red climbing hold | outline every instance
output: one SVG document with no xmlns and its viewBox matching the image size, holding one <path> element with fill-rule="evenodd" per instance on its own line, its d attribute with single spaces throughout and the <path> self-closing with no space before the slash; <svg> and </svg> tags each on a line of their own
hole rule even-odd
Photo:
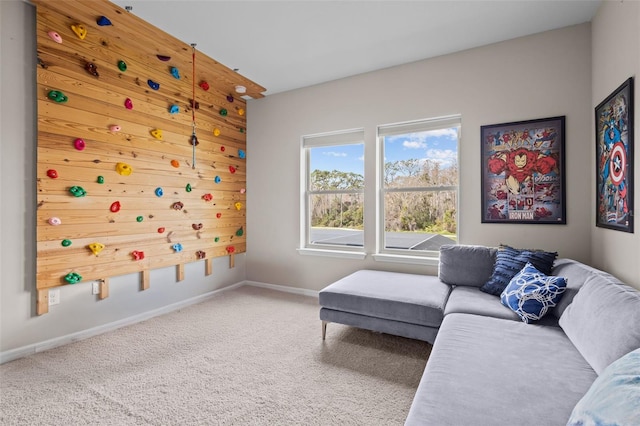
<svg viewBox="0 0 640 426">
<path fill-rule="evenodd" d="M 142 251 L 133 250 L 131 254 L 136 261 L 145 259 L 144 258 L 144 252 Z"/>
<path fill-rule="evenodd" d="M 121 207 L 121 205 L 119 201 L 115 201 L 115 202 L 111 204 L 110 209 L 111 212 L 115 213 L 119 211 Z"/>
<path fill-rule="evenodd" d="M 56 170 L 54 169 L 49 169 L 46 174 L 47 174 L 48 177 L 54 179 L 58 178 L 58 174 Z"/>
<path fill-rule="evenodd" d="M 203 90 L 208 91 L 210 87 L 208 83 L 205 81 L 203 81 L 199 83 L 199 85 Z"/>
<path fill-rule="evenodd" d="M 233 174 L 236 172 L 236 168 L 235 167 L 230 165 L 229 168 L 230 173 Z"/>
<path fill-rule="evenodd" d="M 235 247 L 233 246 L 228 246 L 227 248 L 226 246 L 226 251 L 230 254 L 234 253 L 235 251 Z"/>
<path fill-rule="evenodd" d="M 124 104 L 127 109 L 132 110 L 133 108 L 133 104 L 131 99 L 129 98 L 127 98 Z"/>
<path fill-rule="evenodd" d="M 80 138 L 76 138 L 74 142 L 74 146 L 77 150 L 81 151 L 85 149 L 86 145 L 84 140 Z"/>
<path fill-rule="evenodd" d="M 203 200 L 208 202 L 209 200 L 210 202 L 213 198 L 212 194 L 208 193 L 206 195 L 205 193 L 202 197 Z"/>
<path fill-rule="evenodd" d="M 161 234 L 165 232 L 165 228 L 163 227 L 161 227 L 157 229 L 157 232 Z"/>
<path fill-rule="evenodd" d="M 222 217 L 222 213 L 217 213 L 216 216 L 218 219 Z"/>
</svg>

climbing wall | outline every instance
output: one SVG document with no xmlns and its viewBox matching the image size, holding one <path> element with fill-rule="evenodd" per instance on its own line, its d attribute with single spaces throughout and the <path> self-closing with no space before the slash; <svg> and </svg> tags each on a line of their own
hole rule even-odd
<svg viewBox="0 0 640 426">
<path fill-rule="evenodd" d="M 140 271 L 141 289 L 148 289 L 150 269 L 176 265 L 177 281 L 183 278 L 185 262 L 205 262 L 205 274 L 211 274 L 212 257 L 228 256 L 233 267 L 233 256 L 246 249 L 246 102 L 244 97 L 260 98 L 265 89 L 196 50 L 197 46 L 180 41 L 145 22 L 126 10 L 104 0 L 33 0 L 37 8 L 37 51 L 38 158 L 37 177 L 37 313 L 48 312 L 48 288 L 100 280 L 101 298 L 108 296 L 108 277 Z"/>
</svg>

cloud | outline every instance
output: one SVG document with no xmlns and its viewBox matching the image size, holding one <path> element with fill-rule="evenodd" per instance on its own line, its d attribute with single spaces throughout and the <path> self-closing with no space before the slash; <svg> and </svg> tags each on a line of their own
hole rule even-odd
<svg viewBox="0 0 640 426">
<path fill-rule="evenodd" d="M 426 151 L 426 158 L 432 161 L 440 163 L 443 167 L 448 167 L 456 163 L 457 163 L 457 154 L 455 151 L 449 150 L 430 149 Z"/>
<path fill-rule="evenodd" d="M 341 152 L 327 151 L 329 152 L 323 152 L 323 155 L 325 155 L 333 157 L 347 157 L 347 153 Z"/>
<path fill-rule="evenodd" d="M 402 143 L 403 147 L 411 149 L 418 149 L 425 148 L 428 146 L 427 145 L 424 141 L 420 140 L 407 140 Z"/>
</svg>

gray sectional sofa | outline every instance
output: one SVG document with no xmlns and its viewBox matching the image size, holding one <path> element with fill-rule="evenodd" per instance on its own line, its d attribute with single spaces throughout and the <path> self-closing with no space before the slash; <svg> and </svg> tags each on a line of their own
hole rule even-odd
<svg viewBox="0 0 640 426">
<path fill-rule="evenodd" d="M 640 425 L 640 293 L 608 274 L 571 259 L 556 259 L 552 275 L 566 278 L 566 288 L 560 300 L 538 321 L 523 322 L 518 314 L 501 303 L 500 297 L 479 290 L 494 272 L 497 249 L 483 246 L 452 245 L 442 247 L 438 277 L 367 270 L 359 271 L 328 286 L 319 293 L 320 311 L 324 338 L 332 322 L 428 341 L 433 347 L 406 421 L 406 425 L 574 425 L 607 424 Z"/>
</svg>

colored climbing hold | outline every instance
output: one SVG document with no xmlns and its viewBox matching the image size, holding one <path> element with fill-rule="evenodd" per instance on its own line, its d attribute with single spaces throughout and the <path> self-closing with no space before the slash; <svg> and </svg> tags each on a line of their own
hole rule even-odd
<svg viewBox="0 0 640 426">
<path fill-rule="evenodd" d="M 157 232 L 161 234 L 165 232 L 165 228 L 163 227 L 161 227 L 157 229 Z"/>
<path fill-rule="evenodd" d="M 79 24 L 74 24 L 76 25 L 71 25 L 71 28 L 74 33 L 82 40 L 84 40 L 87 34 L 87 30 L 86 29 L 83 25 Z"/>
<path fill-rule="evenodd" d="M 154 90 L 158 90 L 160 86 L 160 84 L 150 79 L 149 78 L 147 82 L 149 86 L 149 87 L 153 89 Z"/>
<path fill-rule="evenodd" d="M 162 61 L 166 62 L 170 60 L 172 58 L 169 56 L 161 55 L 157 55 L 157 58 Z"/>
<path fill-rule="evenodd" d="M 216 128 L 214 128 L 213 131 L 214 136 L 220 136 L 221 132 L 220 129 Z"/>
<path fill-rule="evenodd" d="M 239 148 L 238 153 L 239 158 L 243 159 L 246 158 L 246 154 L 244 150 L 240 149 Z"/>
<path fill-rule="evenodd" d="M 133 103 L 131 99 L 127 97 L 124 103 L 125 108 L 129 109 L 127 110 L 132 110 L 133 108 Z"/>
<path fill-rule="evenodd" d="M 127 65 L 125 61 L 121 60 L 119 60 L 117 65 L 120 71 L 125 72 L 127 69 Z"/>
<path fill-rule="evenodd" d="M 242 194 L 246 193 L 246 189 L 245 188 L 241 188 L 240 191 L 241 195 Z"/>
<path fill-rule="evenodd" d="M 46 174 L 47 174 L 48 177 L 54 179 L 58 178 L 58 174 L 56 170 L 54 169 L 49 169 Z"/>
<path fill-rule="evenodd" d="M 140 223 L 141 222 L 145 219 L 144 218 L 143 216 L 137 216 L 136 219 L 136 221 Z"/>
<path fill-rule="evenodd" d="M 243 116 L 245 114 L 245 110 L 242 108 L 237 108 L 237 111 L 240 116 Z"/>
<path fill-rule="evenodd" d="M 132 171 L 132 167 L 129 164 L 120 162 L 116 164 L 116 169 L 117 173 L 123 176 L 127 176 L 131 175 Z"/>
<path fill-rule="evenodd" d="M 69 190 L 71 194 L 75 196 L 76 197 L 84 197 L 86 194 L 86 192 L 82 187 L 78 186 L 72 186 Z"/>
<path fill-rule="evenodd" d="M 202 197 L 203 200 L 208 202 L 209 200 L 210 202 L 213 198 L 212 194 L 208 193 L 206 195 L 205 193 Z"/>
<path fill-rule="evenodd" d="M 111 21 L 106 17 L 105 16 L 101 16 L 97 19 L 96 23 L 100 26 L 108 26 L 112 25 Z"/>
<path fill-rule="evenodd" d="M 192 186 L 188 183 L 185 188 L 186 192 L 191 192 L 192 190 Z"/>
<path fill-rule="evenodd" d="M 61 224 L 61 220 L 57 217 L 52 217 L 48 219 L 48 223 L 53 226 L 57 226 Z"/>
<path fill-rule="evenodd" d="M 175 160 L 171 160 L 171 164 L 174 168 L 178 168 L 179 166 L 179 161 L 174 159 Z"/>
<path fill-rule="evenodd" d="M 183 248 L 181 244 L 179 243 L 175 243 L 177 244 L 173 244 L 172 247 L 175 252 L 181 252 Z"/>
<path fill-rule="evenodd" d="M 173 77 L 177 79 L 181 79 L 178 68 L 174 67 L 171 67 L 170 72 Z"/>
<path fill-rule="evenodd" d="M 185 205 L 181 202 L 175 202 L 172 204 L 172 208 L 175 210 L 182 210 L 184 206 Z"/>
<path fill-rule="evenodd" d="M 214 182 L 218 184 L 219 183 L 221 182 L 221 178 L 218 176 L 217 175 L 214 179 Z"/>
<path fill-rule="evenodd" d="M 205 259 L 206 257 L 206 253 L 204 251 L 200 250 L 199 249 L 196 253 L 197 260 L 198 259 Z"/>
<path fill-rule="evenodd" d="M 61 242 L 61 244 L 63 247 L 67 247 L 71 245 L 72 244 L 71 240 L 67 239 L 63 239 Z"/>
<path fill-rule="evenodd" d="M 111 212 L 115 213 L 119 211 L 121 207 L 121 205 L 119 201 L 116 201 L 111 204 L 110 209 Z"/>
<path fill-rule="evenodd" d="M 234 205 L 234 206 L 238 211 L 241 210 L 242 206 L 242 203 L 238 202 L 237 201 Z"/>
<path fill-rule="evenodd" d="M 68 101 L 68 97 L 64 95 L 64 93 L 60 91 L 53 90 L 49 92 L 48 91 L 48 95 L 49 99 L 53 100 L 58 103 L 64 103 Z"/>
<path fill-rule="evenodd" d="M 226 251 L 230 254 L 234 253 L 235 251 L 235 247 L 233 246 L 228 246 L 227 248 L 226 246 Z"/>
<path fill-rule="evenodd" d="M 62 42 L 63 41 L 61 36 L 55 31 L 50 31 L 47 33 L 50 38 L 57 43 L 61 44 Z"/>
<path fill-rule="evenodd" d="M 219 114 L 222 116 L 227 116 L 228 112 L 227 109 L 223 108 L 219 111 Z"/>
<path fill-rule="evenodd" d="M 201 81 L 199 84 L 199 88 L 200 86 L 203 90 L 208 91 L 210 87 L 208 83 L 205 81 Z"/>
<path fill-rule="evenodd" d="M 85 70 L 90 74 L 96 77 L 99 77 L 99 74 L 97 70 L 97 66 L 94 64 L 90 62 L 87 62 L 85 66 Z"/>
<path fill-rule="evenodd" d="M 155 195 L 158 197 L 162 197 L 163 195 L 163 189 L 160 187 L 159 187 L 155 189 Z"/>
<path fill-rule="evenodd" d="M 220 149 L 221 152 L 224 152 L 226 148 L 223 146 L 221 146 Z"/>
<path fill-rule="evenodd" d="M 180 110 L 178 105 L 171 105 L 169 109 L 169 113 L 171 114 L 175 114 L 179 113 Z"/>
<path fill-rule="evenodd" d="M 80 138 L 78 138 L 74 140 L 74 146 L 77 150 L 81 151 L 85 149 L 86 145 L 84 140 Z"/>
<path fill-rule="evenodd" d="M 222 213 L 217 213 L 216 216 L 219 220 L 222 216 Z"/>
<path fill-rule="evenodd" d="M 201 230 L 203 226 L 203 224 L 201 223 L 197 224 L 193 223 L 195 224 L 192 224 L 192 228 L 195 230 Z"/>
<path fill-rule="evenodd" d="M 75 272 L 74 272 L 67 274 L 64 278 L 67 283 L 70 284 L 75 284 L 81 281 L 82 280 L 82 276 Z"/>
<path fill-rule="evenodd" d="M 97 256 L 105 247 L 105 245 L 101 243 L 95 242 L 90 244 L 89 243 L 88 247 L 93 253 L 93 254 Z"/>
<path fill-rule="evenodd" d="M 144 253 L 143 251 L 139 251 L 135 250 L 131 252 L 131 254 L 133 257 L 133 259 L 137 261 L 145 259 L 144 258 Z"/>
<path fill-rule="evenodd" d="M 245 129 L 242 127 L 240 127 L 239 130 L 240 133 L 245 133 Z"/>
<path fill-rule="evenodd" d="M 104 184 L 104 177 L 102 176 L 98 176 L 97 179 L 97 183 L 102 184 Z"/>
<path fill-rule="evenodd" d="M 235 235 L 239 237 L 243 236 L 244 230 L 243 232 L 243 227 L 241 227 L 236 231 Z"/>
<path fill-rule="evenodd" d="M 155 129 L 150 132 L 153 137 L 159 140 L 162 140 L 163 136 L 162 135 L 162 130 L 158 129 Z"/>
<path fill-rule="evenodd" d="M 230 173 L 233 174 L 236 172 L 236 168 L 234 166 L 230 165 L 229 168 Z"/>
<path fill-rule="evenodd" d="M 233 96 L 229 94 L 229 95 L 226 96 L 226 100 L 229 102 L 233 102 L 234 101 L 234 97 Z"/>
<path fill-rule="evenodd" d="M 111 125 L 109 128 L 110 131 L 116 133 L 114 132 L 119 132 L 121 130 L 121 126 L 117 125 Z"/>
<path fill-rule="evenodd" d="M 219 237 L 215 237 L 214 240 L 215 242 L 219 242 L 220 238 Z"/>
</svg>

